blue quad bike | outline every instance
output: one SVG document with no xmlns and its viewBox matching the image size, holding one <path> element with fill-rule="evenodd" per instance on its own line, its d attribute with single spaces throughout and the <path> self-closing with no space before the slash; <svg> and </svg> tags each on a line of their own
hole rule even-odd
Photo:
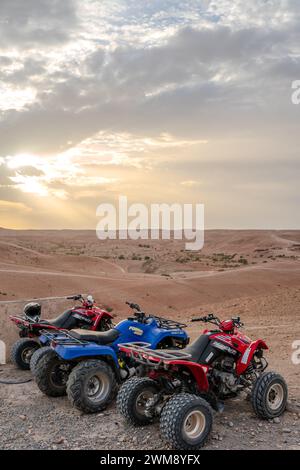
<svg viewBox="0 0 300 470">
<path fill-rule="evenodd" d="M 134 316 L 122 321 L 109 331 L 103 332 L 88 331 L 81 329 L 56 333 L 44 332 L 45 337 L 51 345 L 37 364 L 34 370 L 34 376 L 39 389 L 46 395 L 55 397 L 67 394 L 70 401 L 76 408 L 86 413 L 94 413 L 103 410 L 115 398 L 119 385 L 128 378 L 134 375 L 142 375 L 142 366 L 137 364 L 133 359 L 120 352 L 119 345 L 123 343 L 134 342 L 155 349 L 182 349 L 189 343 L 189 337 L 184 330 L 185 324 L 152 315 L 147 315 L 137 304 L 126 302 L 134 312 Z"/>
</svg>

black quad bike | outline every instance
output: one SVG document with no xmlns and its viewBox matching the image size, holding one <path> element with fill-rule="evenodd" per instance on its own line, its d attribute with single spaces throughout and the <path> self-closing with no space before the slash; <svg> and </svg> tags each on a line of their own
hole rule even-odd
<svg viewBox="0 0 300 470">
<path fill-rule="evenodd" d="M 80 328 L 96 331 L 106 331 L 113 327 L 112 319 L 112 315 L 106 311 L 96 306 L 93 297 L 89 294 L 86 298 L 80 294 L 76 295 L 70 296 L 66 299 L 81 302 L 81 304 L 67 310 L 56 318 L 52 319 L 41 319 L 41 305 L 36 302 L 32 302 L 26 305 L 23 310 L 23 315 L 15 315 L 10 317 L 11 321 L 15 323 L 19 329 L 19 335 L 21 339 L 14 343 L 11 350 L 11 360 L 17 367 L 24 370 L 33 369 L 40 358 L 47 352 L 48 340 L 40 334 L 44 330 L 55 332 Z"/>
</svg>

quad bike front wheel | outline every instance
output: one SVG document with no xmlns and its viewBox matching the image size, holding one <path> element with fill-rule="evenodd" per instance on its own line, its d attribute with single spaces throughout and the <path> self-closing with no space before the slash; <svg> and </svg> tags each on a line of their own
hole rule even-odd
<svg viewBox="0 0 300 470">
<path fill-rule="evenodd" d="M 263 419 L 270 419 L 281 416 L 286 409 L 288 394 L 288 390 L 287 385 L 282 376 L 274 372 L 270 371 L 264 373 L 258 378 L 253 387 L 251 398 L 253 408 L 257 416 Z"/>
<path fill-rule="evenodd" d="M 111 366 L 102 360 L 93 359 L 93 360 L 82 361 L 73 369 L 69 377 L 67 385 L 67 394 L 69 399 L 73 406 L 85 413 L 95 413 L 101 411 L 106 408 L 111 401 L 115 398 L 117 391 L 117 383 L 114 371 Z"/>
<path fill-rule="evenodd" d="M 158 393 L 158 387 L 155 381 L 149 378 L 137 377 L 133 377 L 125 382 L 122 386 L 118 394 L 117 401 L 117 406 L 120 412 L 129 424 L 138 426 L 142 426 L 150 423 L 152 420 L 151 416 L 147 415 L 147 403 Z"/>
<path fill-rule="evenodd" d="M 11 351 L 11 359 L 14 364 L 19 368 L 23 370 L 30 370 L 30 362 L 31 358 L 35 351 L 40 348 L 40 344 L 36 341 L 29 338 L 22 338 L 13 344 Z"/>
<path fill-rule="evenodd" d="M 66 395 L 66 386 L 67 380 L 71 370 L 71 365 L 60 358 L 53 349 L 51 349 L 38 361 L 34 370 L 34 374 L 35 380 L 40 390 L 45 394 L 52 397 L 57 397 Z"/>
<path fill-rule="evenodd" d="M 99 331 L 108 331 L 114 327 L 112 320 L 109 318 L 103 318 L 100 323 L 99 327 Z"/>
<path fill-rule="evenodd" d="M 32 355 L 30 361 L 30 369 L 33 374 L 35 373 L 35 370 L 37 365 L 41 358 L 45 356 L 48 352 L 52 350 L 50 346 L 43 346 L 36 350 Z"/>
<path fill-rule="evenodd" d="M 206 400 L 195 395 L 187 393 L 181 393 L 171 397 L 161 412 L 160 427 L 161 433 L 165 440 L 170 443 L 173 448 L 177 450 L 196 450 L 202 448 L 208 438 L 212 428 L 213 418 L 212 409 Z"/>
</svg>

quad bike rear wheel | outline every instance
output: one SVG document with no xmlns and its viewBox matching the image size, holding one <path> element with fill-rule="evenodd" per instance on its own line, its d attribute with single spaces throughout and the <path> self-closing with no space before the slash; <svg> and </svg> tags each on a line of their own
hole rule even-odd
<svg viewBox="0 0 300 470">
<path fill-rule="evenodd" d="M 256 381 L 253 387 L 251 398 L 253 408 L 257 416 L 263 419 L 270 419 L 281 416 L 286 409 L 288 394 L 288 390 L 287 385 L 282 376 L 274 372 L 270 371 L 262 374 Z"/>
<path fill-rule="evenodd" d="M 23 370 L 30 370 L 30 361 L 32 356 L 34 352 L 40 348 L 40 344 L 36 341 L 32 339 L 28 338 L 22 338 L 13 344 L 11 351 L 11 359 L 14 364 L 19 368 Z"/>
<path fill-rule="evenodd" d="M 51 347 L 49 346 L 43 346 L 36 350 L 32 355 L 30 361 L 30 369 L 33 374 L 34 374 L 36 367 L 41 358 L 45 356 L 51 349 Z"/>
<path fill-rule="evenodd" d="M 212 410 L 207 401 L 202 398 L 188 393 L 181 393 L 171 397 L 161 412 L 160 427 L 161 433 L 165 440 L 171 444 L 174 449 L 179 450 L 193 450 L 200 449 L 205 443 L 208 438 L 212 428 L 213 420 Z"/>
<path fill-rule="evenodd" d="M 34 370 L 34 374 L 36 382 L 40 390 L 45 394 L 52 397 L 57 397 L 66 395 L 66 386 L 67 380 L 71 370 L 71 365 L 60 358 L 53 349 L 49 349 L 45 354 L 38 362 Z"/>
<path fill-rule="evenodd" d="M 146 406 L 148 401 L 153 398 L 158 391 L 158 387 L 155 381 L 149 378 L 141 377 L 133 377 L 125 382 L 122 386 L 118 394 L 117 401 L 117 406 L 120 412 L 129 424 L 138 426 L 142 426 L 150 423 L 153 419 L 146 414 Z"/>
<path fill-rule="evenodd" d="M 69 377 L 67 385 L 67 394 L 69 399 L 73 406 L 85 413 L 95 413 L 101 411 L 106 408 L 111 401 L 115 398 L 117 391 L 117 383 L 114 371 L 111 366 L 102 360 L 93 359 L 93 360 L 82 361 L 73 369 Z"/>
</svg>

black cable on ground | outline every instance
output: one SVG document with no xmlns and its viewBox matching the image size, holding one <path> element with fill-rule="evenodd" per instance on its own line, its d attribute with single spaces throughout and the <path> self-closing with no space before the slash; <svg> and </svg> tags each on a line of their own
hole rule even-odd
<svg viewBox="0 0 300 470">
<path fill-rule="evenodd" d="M 34 379 L 28 379 L 20 381 L 8 380 L 4 380 L 0 379 L 0 383 L 3 384 L 22 384 L 27 383 L 33 380 Z"/>
<path fill-rule="evenodd" d="M 27 379 L 23 379 L 19 381 L 17 381 L 13 379 L 12 380 L 6 379 L 0 379 L 0 383 L 3 384 L 22 384 L 27 383 L 33 380 L 34 379 L 31 378 Z M 0 370 L 0 372 L 3 372 L 3 370 Z"/>
</svg>

